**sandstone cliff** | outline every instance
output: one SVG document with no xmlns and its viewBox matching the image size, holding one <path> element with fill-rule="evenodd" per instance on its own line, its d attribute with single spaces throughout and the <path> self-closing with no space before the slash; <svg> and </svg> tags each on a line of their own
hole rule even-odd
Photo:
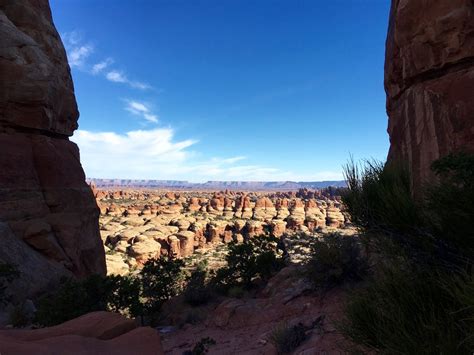
<svg viewBox="0 0 474 355">
<path fill-rule="evenodd" d="M 387 112 L 389 116 L 388 130 L 391 144 L 388 159 L 406 161 L 412 170 L 415 188 L 422 182 L 432 178 L 429 167 L 432 161 L 451 152 L 459 150 L 474 151 L 474 2 L 470 0 L 392 0 L 389 29 L 386 46 L 385 79 L 385 87 L 387 95 Z"/>
<path fill-rule="evenodd" d="M 0 0 L 0 240 L 0 261 L 17 264 L 27 281 L 23 285 L 26 293 L 32 294 L 44 288 L 51 280 L 65 274 L 81 277 L 94 273 L 105 274 L 105 259 L 98 228 L 99 211 L 80 164 L 78 147 L 68 139 L 77 127 L 78 112 L 69 67 L 61 40 L 53 24 L 48 0 Z"/>
</svg>

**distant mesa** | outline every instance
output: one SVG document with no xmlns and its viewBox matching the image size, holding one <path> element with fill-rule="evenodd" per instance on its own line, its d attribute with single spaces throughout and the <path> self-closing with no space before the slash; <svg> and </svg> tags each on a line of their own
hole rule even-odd
<svg viewBox="0 0 474 355">
<path fill-rule="evenodd" d="M 295 190 L 304 188 L 313 189 L 318 189 L 330 187 L 347 187 L 345 180 L 327 181 L 299 182 L 291 181 L 209 181 L 202 183 L 194 183 L 186 181 L 174 180 L 147 180 L 125 179 L 99 179 L 91 178 L 86 181 L 94 185 L 99 188 L 128 187 L 135 188 L 178 189 L 201 190 L 209 190 L 232 189 L 255 191 L 260 191 Z"/>
</svg>

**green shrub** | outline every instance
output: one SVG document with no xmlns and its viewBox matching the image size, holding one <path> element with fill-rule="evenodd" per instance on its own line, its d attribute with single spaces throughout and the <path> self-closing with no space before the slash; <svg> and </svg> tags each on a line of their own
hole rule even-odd
<svg viewBox="0 0 474 355">
<path fill-rule="evenodd" d="M 370 241 L 371 247 L 377 247 L 380 252 L 393 255 L 402 254 L 423 263 L 464 264 L 472 259 L 474 252 L 474 230 L 471 226 L 474 214 L 474 156 L 463 153 L 449 155 L 434 162 L 432 168 L 439 181 L 426 186 L 420 191 L 412 192 L 410 175 L 407 169 L 395 163 L 387 164 L 368 162 L 362 168 L 351 161 L 344 169 L 349 188 L 343 196 L 343 200 L 354 224 L 361 228 Z M 414 199 L 414 195 L 422 196 Z"/>
<path fill-rule="evenodd" d="M 340 326 L 342 332 L 354 342 L 383 354 L 470 354 L 474 348 L 474 286 L 472 278 L 468 282 L 452 279 L 452 275 L 440 274 L 392 265 L 382 271 L 380 276 L 368 283 L 368 285 L 350 296 L 346 309 L 346 319 Z M 454 296 L 452 292 L 459 293 Z"/>
<path fill-rule="evenodd" d="M 349 182 L 349 189 L 343 198 L 353 221 L 361 230 L 368 246 L 377 248 L 379 264 L 375 275 L 353 294 L 349 295 L 345 321 L 340 325 L 343 332 L 355 342 L 380 353 L 391 354 L 470 354 L 474 348 L 474 286 L 472 275 L 474 256 L 474 235 L 472 227 L 474 212 L 474 156 L 461 153 L 449 155 L 433 163 L 432 168 L 438 177 L 437 181 L 414 193 L 411 189 L 409 174 L 397 165 L 368 164 L 362 170 L 351 163 L 346 168 L 346 176 Z"/>
<path fill-rule="evenodd" d="M 146 262 L 140 274 L 142 285 L 142 296 L 144 299 L 144 313 L 149 316 L 152 323 L 156 321 L 160 309 L 164 302 L 177 295 L 182 291 L 184 279 L 184 275 L 182 269 L 184 266 L 184 261 L 177 259 L 172 259 L 168 257 L 160 257 L 162 258 L 151 259 Z"/>
<path fill-rule="evenodd" d="M 15 278 L 19 277 L 20 274 L 18 270 L 14 265 L 6 263 L 0 263 L 0 306 L 4 305 L 9 302 L 11 298 L 7 291 L 8 286 Z"/>
<path fill-rule="evenodd" d="M 468 155 L 464 153 L 458 154 L 451 154 L 434 162 L 431 167 L 438 176 L 441 182 L 427 188 L 425 200 L 425 217 L 433 235 L 447 244 L 452 250 L 447 250 L 445 245 L 443 249 L 444 252 L 450 252 L 466 258 L 472 259 L 474 252 L 474 230 L 473 226 L 474 214 L 474 155 Z"/>
<path fill-rule="evenodd" d="M 204 315 L 200 312 L 199 312 L 194 309 L 191 309 L 186 315 L 186 316 L 184 320 L 184 324 L 188 323 L 189 324 L 195 325 L 200 323 L 204 318 Z"/>
<path fill-rule="evenodd" d="M 306 275 L 316 288 L 323 289 L 328 289 L 344 282 L 359 281 L 366 275 L 368 267 L 366 259 L 361 256 L 361 249 L 355 237 L 347 237 L 334 233 L 323 236 L 320 240 L 313 243 L 312 248 L 311 257 L 305 266 Z"/>
<path fill-rule="evenodd" d="M 38 309 L 36 315 L 36 321 L 43 326 L 51 326 L 62 323 L 90 312 L 107 310 L 106 292 L 106 286 L 103 278 L 98 275 L 94 275 L 83 281 L 78 281 L 70 279 L 64 279 L 55 293 L 47 295 L 39 300 Z"/>
<path fill-rule="evenodd" d="M 182 288 L 183 276 L 181 269 L 184 265 L 183 261 L 163 258 L 148 260 L 138 276 L 123 276 L 115 275 L 104 277 L 95 274 L 84 280 L 64 279 L 56 291 L 43 297 L 39 301 L 36 316 L 36 323 L 45 326 L 50 326 L 62 323 L 90 312 L 99 311 L 109 311 L 121 313 L 132 317 L 147 316 L 151 321 L 155 321 L 162 304 L 170 298 L 177 295 Z"/>
<path fill-rule="evenodd" d="M 412 195 L 410 173 L 405 166 L 393 163 L 385 165 L 375 161 L 368 161 L 360 167 L 351 160 L 344 168 L 344 174 L 348 184 L 348 188 L 342 196 L 343 201 L 351 217 L 351 221 L 362 228 L 382 230 L 411 231 L 420 223 L 420 216 L 417 204 Z"/>
<path fill-rule="evenodd" d="M 245 291 L 242 287 L 238 286 L 233 286 L 229 288 L 227 292 L 227 296 L 233 298 L 237 298 L 239 299 L 245 296 Z"/>
<path fill-rule="evenodd" d="M 27 313 L 26 313 L 23 305 L 18 305 L 13 308 L 9 315 L 9 323 L 15 328 L 19 328 L 24 327 L 29 324 L 31 320 Z"/>
<path fill-rule="evenodd" d="M 198 267 L 197 269 L 193 271 L 187 279 L 187 283 L 183 293 L 185 301 L 192 306 L 198 306 L 207 303 L 211 297 L 211 293 L 209 287 L 206 282 L 208 275 L 206 270 Z"/>
<path fill-rule="evenodd" d="M 228 253 L 226 257 L 227 266 L 218 270 L 212 282 L 219 288 L 226 290 L 233 286 L 241 286 L 245 288 L 250 288 L 253 284 L 254 279 L 259 278 L 266 280 L 273 274 L 281 269 L 285 264 L 282 256 L 278 253 L 277 244 L 277 238 L 268 236 L 261 236 L 248 239 L 239 244 L 234 242 L 228 243 Z"/>
<path fill-rule="evenodd" d="M 186 351 L 182 354 L 187 355 L 202 355 L 208 353 L 209 349 L 209 347 L 216 344 L 215 340 L 209 337 L 205 337 L 207 338 L 203 338 L 194 346 L 195 347 L 191 350 Z"/>
<path fill-rule="evenodd" d="M 142 309 L 140 299 L 140 285 L 138 279 L 128 276 L 112 276 L 102 277 L 98 275 L 93 275 L 86 279 L 81 281 L 70 279 L 63 279 L 56 292 L 46 295 L 39 300 L 38 309 L 36 315 L 36 322 L 44 326 L 50 326 L 62 323 L 90 312 L 97 311 L 112 311 L 135 317 L 142 313 Z"/>
<path fill-rule="evenodd" d="M 282 323 L 273 329 L 270 338 L 270 342 L 274 345 L 276 349 L 278 354 L 289 354 L 304 342 L 307 338 L 306 333 L 306 327 L 300 323 L 294 326 L 290 326 L 286 323 Z"/>
<path fill-rule="evenodd" d="M 139 278 L 132 276 L 127 276 L 111 275 L 104 279 L 106 286 L 106 292 L 105 297 L 108 310 L 114 312 L 121 313 L 128 316 L 137 317 L 143 314 L 143 306 L 140 298 L 141 294 L 141 283 Z"/>
</svg>

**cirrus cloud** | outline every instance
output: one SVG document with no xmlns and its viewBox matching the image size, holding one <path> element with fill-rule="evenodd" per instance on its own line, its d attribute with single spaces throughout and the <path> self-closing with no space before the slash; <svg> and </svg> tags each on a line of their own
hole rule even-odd
<svg viewBox="0 0 474 355">
<path fill-rule="evenodd" d="M 127 104 L 125 108 L 127 111 L 133 114 L 141 117 L 147 121 L 149 122 L 156 123 L 158 122 L 158 116 L 152 112 L 150 106 L 146 103 L 134 100 L 126 99 L 125 101 Z"/>
<path fill-rule="evenodd" d="M 95 47 L 90 42 L 84 41 L 81 32 L 75 31 L 62 33 L 61 35 L 66 51 L 69 64 L 71 68 L 76 68 L 93 75 L 103 74 L 106 79 L 112 82 L 126 84 L 135 89 L 144 90 L 152 89 L 152 86 L 147 83 L 141 81 L 129 79 L 123 72 L 112 68 L 110 68 L 114 63 L 114 59 L 109 57 L 90 65 L 89 57 L 95 52 Z"/>
<path fill-rule="evenodd" d="M 120 83 L 124 83 L 129 85 L 134 88 L 136 88 L 142 90 L 146 90 L 151 88 L 151 86 L 147 84 L 142 82 L 129 80 L 125 74 L 122 71 L 112 70 L 105 75 L 106 79 L 112 82 Z"/>
</svg>

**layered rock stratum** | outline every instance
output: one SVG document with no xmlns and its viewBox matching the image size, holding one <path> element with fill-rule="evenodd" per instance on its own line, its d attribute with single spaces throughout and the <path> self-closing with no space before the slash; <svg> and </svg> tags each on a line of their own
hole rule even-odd
<svg viewBox="0 0 474 355">
<path fill-rule="evenodd" d="M 53 23 L 48 0 L 0 0 L 0 151 L 0 261 L 16 265 L 22 275 L 17 294 L 28 296 L 44 290 L 62 275 L 82 277 L 95 273 L 106 274 L 105 257 L 100 238 L 98 224 L 99 211 L 90 188 L 85 181 L 85 176 L 80 163 L 78 146 L 68 140 L 77 127 L 78 113 L 70 71 L 64 47 Z"/>
<path fill-rule="evenodd" d="M 474 152 L 474 4 L 472 0 L 450 0 L 440 1 L 418 0 L 392 0 L 389 28 L 386 45 L 385 76 L 385 87 L 387 95 L 387 112 L 389 116 L 388 130 L 391 144 L 388 159 L 406 162 L 411 170 L 415 187 L 433 178 L 430 168 L 432 161 L 449 153 L 462 150 Z"/>
</svg>

